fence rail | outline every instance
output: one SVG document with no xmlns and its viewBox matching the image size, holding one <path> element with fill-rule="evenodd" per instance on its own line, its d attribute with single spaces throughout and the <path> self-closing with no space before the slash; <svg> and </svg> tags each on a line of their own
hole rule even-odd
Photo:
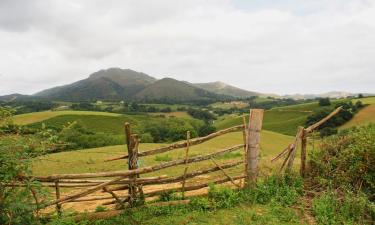
<svg viewBox="0 0 375 225">
<path fill-rule="evenodd" d="M 128 164 L 128 170 L 123 170 L 107 172 L 67 174 L 54 174 L 46 176 L 34 176 L 24 177 L 20 176 L 20 181 L 17 183 L 3 185 L 13 187 L 26 185 L 23 180 L 32 180 L 41 182 L 41 185 L 45 187 L 54 188 L 56 199 L 51 201 L 44 199 L 36 199 L 38 206 L 38 210 L 55 205 L 57 213 L 61 213 L 63 204 L 70 203 L 100 201 L 109 200 L 106 202 L 101 202 L 102 205 L 118 204 L 122 206 L 127 203 L 132 207 L 137 198 L 147 198 L 157 196 L 169 191 L 180 192 L 184 198 L 185 192 L 206 188 L 211 183 L 217 184 L 230 183 L 239 188 L 242 186 L 237 181 L 247 178 L 253 182 L 257 174 L 257 165 L 252 162 L 252 166 L 248 166 L 250 158 L 246 156 L 254 157 L 253 151 L 257 151 L 256 156 L 259 154 L 259 134 L 261 127 L 263 116 L 263 110 L 253 109 L 250 113 L 248 127 L 246 124 L 246 116 L 243 117 L 243 124 L 218 131 L 203 137 L 194 138 L 190 139 L 189 133 L 187 133 L 187 140 L 166 146 L 139 152 L 138 147 L 140 141 L 137 134 L 131 134 L 130 123 L 125 123 L 124 127 L 126 144 L 128 153 L 121 156 L 105 160 L 107 162 L 118 160 L 124 160 L 124 164 Z M 203 143 L 225 134 L 242 131 L 243 139 L 243 143 L 220 149 L 206 154 L 195 156 L 189 156 L 189 148 Z M 184 159 L 179 159 L 154 165 L 143 167 L 138 167 L 138 158 L 160 154 L 178 149 L 185 150 L 185 155 Z M 158 176 L 140 177 L 140 175 L 146 175 L 153 172 L 174 167 L 184 165 L 185 167 L 181 175 L 169 176 L 164 175 Z M 243 149 L 244 153 L 244 159 L 222 163 L 220 163 L 214 158 Z M 193 179 L 199 176 L 212 173 L 220 171 L 222 172 L 213 180 L 206 179 L 203 183 L 186 185 L 187 180 Z M 211 160 L 214 166 L 201 169 L 197 168 L 193 171 L 189 171 L 189 164 Z M 226 170 L 242 165 L 244 163 L 243 174 L 231 176 Z M 144 186 L 165 185 L 161 190 L 144 190 Z M 74 193 L 61 194 L 61 188 L 70 189 L 81 188 Z M 104 194 L 103 196 L 92 196 L 92 194 L 98 192 Z"/>
</svg>

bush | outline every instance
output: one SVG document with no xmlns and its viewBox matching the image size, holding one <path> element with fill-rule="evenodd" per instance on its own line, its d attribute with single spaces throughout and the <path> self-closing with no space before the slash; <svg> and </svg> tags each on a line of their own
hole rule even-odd
<svg viewBox="0 0 375 225">
<path fill-rule="evenodd" d="M 212 203 L 212 205 L 216 208 L 228 208 L 232 207 L 237 203 L 239 202 L 239 193 L 227 187 L 217 187 L 213 185 L 210 185 L 208 194 L 208 198 Z"/>
<path fill-rule="evenodd" d="M 375 162 L 375 125 L 370 125 L 349 130 L 323 140 L 318 151 L 310 152 L 309 166 L 312 177 L 316 177 L 315 181 L 320 183 L 322 185 L 336 189 L 337 188 L 347 187 L 354 190 L 362 190 L 371 196 L 375 191 L 375 168 L 372 163 Z"/>
<path fill-rule="evenodd" d="M 327 106 L 331 105 L 330 99 L 328 98 L 320 98 L 319 101 L 319 106 Z"/>
<path fill-rule="evenodd" d="M 373 214 L 374 207 L 373 203 L 369 202 L 366 196 L 360 195 L 355 195 L 349 192 L 346 192 L 344 197 L 339 198 L 338 194 L 331 192 L 327 192 L 317 198 L 314 198 L 312 204 L 312 211 L 318 224 L 328 224 L 326 225 L 335 224 L 366 224 L 366 221 L 370 221 L 375 218 Z"/>
<path fill-rule="evenodd" d="M 142 143 L 152 143 L 154 141 L 152 135 L 149 133 L 143 133 L 140 138 Z"/>
<path fill-rule="evenodd" d="M 32 157 L 34 157 L 38 154 L 43 154 L 47 145 L 49 145 L 48 140 L 41 143 L 35 144 L 33 139 L 25 138 L 14 136 L 3 135 L 0 139 L 0 224 L 34 224 L 38 222 L 34 214 L 36 208 L 35 204 L 34 195 L 39 198 L 44 197 L 43 192 L 41 188 L 40 183 L 29 179 L 31 172 L 30 166 Z M 0 107 L 0 123 L 11 123 L 11 112 L 10 112 Z M 21 174 L 23 177 L 23 181 L 26 185 L 23 187 L 12 186 L 8 187 L 4 184 L 13 184 L 19 182 Z"/>
</svg>

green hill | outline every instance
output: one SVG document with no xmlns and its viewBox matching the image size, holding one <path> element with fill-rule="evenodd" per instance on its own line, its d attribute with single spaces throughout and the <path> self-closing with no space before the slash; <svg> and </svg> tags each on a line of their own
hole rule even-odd
<svg viewBox="0 0 375 225">
<path fill-rule="evenodd" d="M 371 123 L 375 123 L 375 97 L 367 97 L 369 98 L 356 99 L 361 101 L 365 104 L 369 104 L 369 105 L 360 110 L 349 122 L 340 127 L 342 129 L 349 128 L 355 126 L 365 125 Z"/>
<path fill-rule="evenodd" d="M 205 90 L 200 88 L 198 88 L 191 84 L 186 82 L 180 81 L 170 78 L 166 78 L 159 80 L 148 86 L 137 94 L 135 95 L 136 99 L 145 101 L 149 101 L 162 100 L 168 102 L 168 101 L 173 102 L 181 102 L 196 101 L 205 100 L 226 99 L 230 98 L 229 96 L 219 95 Z"/>
<path fill-rule="evenodd" d="M 258 93 L 245 90 L 226 84 L 222 82 L 212 82 L 208 83 L 199 83 L 193 84 L 198 87 L 214 93 L 219 94 L 231 96 L 235 97 L 244 98 L 253 96 L 257 96 L 260 94 Z"/>
<path fill-rule="evenodd" d="M 89 78 L 67 85 L 52 88 L 36 93 L 35 96 L 43 97 L 48 99 L 68 101 L 79 101 L 96 99 L 109 100 L 119 100 L 130 97 L 155 81 L 156 79 L 145 74 L 128 69 L 112 68 L 105 70 L 101 70 L 90 75 Z"/>
</svg>

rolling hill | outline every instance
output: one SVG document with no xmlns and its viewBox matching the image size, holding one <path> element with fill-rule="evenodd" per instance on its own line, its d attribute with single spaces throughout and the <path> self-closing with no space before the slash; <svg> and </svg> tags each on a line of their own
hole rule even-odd
<svg viewBox="0 0 375 225">
<path fill-rule="evenodd" d="M 236 97 L 243 98 L 255 96 L 259 96 L 261 94 L 260 93 L 249 91 L 235 87 L 219 81 L 215 82 L 203 83 L 198 83 L 194 84 L 195 86 L 206 90 L 214 93 Z"/>
<path fill-rule="evenodd" d="M 34 95 L 54 100 L 75 101 L 80 101 L 96 99 L 107 100 L 118 100 L 126 98 L 129 98 L 156 80 L 156 79 L 143 73 L 137 72 L 129 69 L 112 68 L 105 70 L 101 70 L 92 74 L 86 79 L 75 82 L 71 84 L 52 88 L 37 93 Z"/>
<path fill-rule="evenodd" d="M 180 81 L 170 78 L 164 78 L 159 80 L 148 86 L 137 94 L 135 97 L 136 99 L 145 101 L 160 100 L 176 102 L 182 102 L 204 100 L 223 99 L 227 99 L 232 98 L 229 96 L 221 95 L 199 88 L 198 88 L 191 84 L 187 82 Z"/>
<path fill-rule="evenodd" d="M 44 90 L 33 95 L 33 96 L 51 100 L 68 101 L 114 100 L 121 100 L 126 99 L 135 100 L 143 102 L 152 101 L 163 101 L 184 102 L 208 100 L 224 100 L 236 97 L 241 93 L 253 96 L 253 92 L 249 92 L 227 85 L 225 91 L 218 91 L 218 89 L 210 88 L 212 91 L 197 86 L 184 81 L 180 81 L 170 78 L 164 78 L 159 80 L 146 74 L 128 69 L 110 68 L 105 70 L 101 70 L 92 74 L 87 78 L 73 83 Z"/>
</svg>

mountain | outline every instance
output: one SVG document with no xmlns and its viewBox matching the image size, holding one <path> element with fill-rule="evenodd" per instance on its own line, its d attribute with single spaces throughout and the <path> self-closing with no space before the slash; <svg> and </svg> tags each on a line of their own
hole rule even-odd
<svg viewBox="0 0 375 225">
<path fill-rule="evenodd" d="M 105 70 L 101 70 L 92 74 L 86 79 L 75 82 L 71 84 L 52 88 L 37 93 L 33 96 L 37 96 L 55 100 L 76 101 L 81 101 L 94 99 L 111 100 L 117 100 L 125 98 L 130 98 L 135 94 L 143 89 L 150 84 L 156 81 L 156 79 L 146 74 L 127 69 L 113 68 Z"/>
<path fill-rule="evenodd" d="M 1 96 L 0 97 L 0 101 L 12 102 L 13 101 L 25 101 L 23 100 L 27 101 L 37 99 L 37 97 L 35 97 L 28 95 L 24 95 L 16 93 L 14 94 L 7 95 Z"/>
<path fill-rule="evenodd" d="M 281 97 L 286 98 L 290 98 L 298 100 L 299 99 L 306 99 L 325 98 L 344 98 L 352 96 L 357 96 L 361 93 L 355 93 L 335 91 L 330 91 L 332 92 L 328 92 L 319 94 L 299 94 L 285 95 Z M 374 94 L 368 93 L 362 93 L 363 96 L 374 96 Z"/>
<path fill-rule="evenodd" d="M 194 84 L 195 86 L 214 93 L 218 94 L 231 96 L 241 98 L 251 97 L 253 96 L 257 96 L 261 95 L 259 93 L 245 90 L 232 86 L 222 82 L 216 81 L 218 82 L 202 83 L 198 83 Z"/>
<path fill-rule="evenodd" d="M 231 97 L 226 95 L 218 94 L 205 90 L 187 82 L 181 81 L 176 80 L 171 78 L 164 78 L 149 85 L 144 89 L 135 95 L 135 99 L 146 101 L 152 101 L 159 100 L 177 102 L 197 101 L 206 100 L 211 100 L 230 99 Z"/>
</svg>

